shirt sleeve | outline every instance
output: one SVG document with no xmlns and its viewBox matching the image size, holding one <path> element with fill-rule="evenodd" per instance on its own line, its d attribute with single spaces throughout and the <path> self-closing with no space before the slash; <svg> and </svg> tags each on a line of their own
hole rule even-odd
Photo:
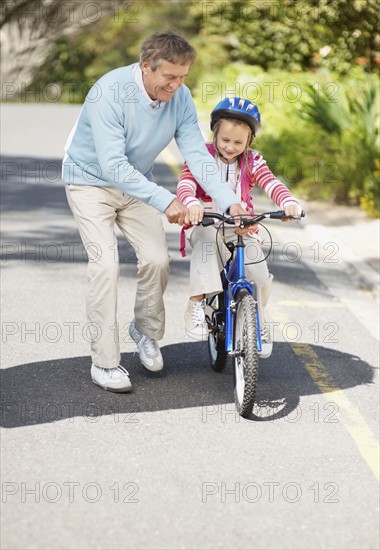
<svg viewBox="0 0 380 550">
<path fill-rule="evenodd" d="M 201 204 L 199 200 L 196 197 L 196 182 L 189 169 L 185 162 L 181 175 L 179 182 L 177 186 L 177 196 L 182 203 L 187 207 L 197 204 Z"/>
</svg>

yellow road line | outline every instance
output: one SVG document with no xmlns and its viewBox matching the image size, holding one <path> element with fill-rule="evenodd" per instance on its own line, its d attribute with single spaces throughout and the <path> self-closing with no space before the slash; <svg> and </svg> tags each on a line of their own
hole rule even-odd
<svg viewBox="0 0 380 550">
<path fill-rule="evenodd" d="M 343 413 L 340 417 L 344 426 L 354 441 L 364 459 L 378 480 L 380 479 L 379 464 L 379 443 L 369 427 L 360 411 L 348 400 L 343 391 L 336 387 L 331 377 L 310 345 L 304 344 L 292 344 L 292 348 L 294 352 L 301 360 L 304 366 L 322 393 L 327 393 L 334 392 L 334 401 Z"/>
</svg>

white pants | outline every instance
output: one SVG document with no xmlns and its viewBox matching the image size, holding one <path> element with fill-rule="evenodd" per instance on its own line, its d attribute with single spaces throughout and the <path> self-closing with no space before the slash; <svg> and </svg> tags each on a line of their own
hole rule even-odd
<svg viewBox="0 0 380 550">
<path fill-rule="evenodd" d="M 223 235 L 223 228 L 218 231 L 218 245 L 216 239 L 217 231 L 216 226 L 197 226 L 193 230 L 189 239 L 192 250 L 190 265 L 190 296 L 205 294 L 207 298 L 221 292 L 223 288 L 220 273 L 225 262 L 229 258 L 230 253 L 224 243 L 230 241 L 237 243 L 237 236 L 232 228 L 226 228 Z M 248 281 L 254 281 L 259 307 L 259 314 L 261 326 L 265 323 L 264 309 L 268 303 L 273 275 L 269 273 L 266 261 L 250 265 L 246 264 L 263 260 L 264 255 L 260 245 L 254 236 L 244 235 L 245 249 L 246 277 Z M 220 258 L 218 252 L 218 246 L 221 253 L 222 261 Z"/>
<path fill-rule="evenodd" d="M 160 214 L 156 209 L 123 193 L 116 188 L 78 185 L 66 185 L 67 198 L 89 258 L 87 273 L 88 285 L 86 304 L 88 321 L 95 330 L 91 343 L 92 362 L 100 368 L 116 368 L 120 363 L 120 353 L 119 338 L 116 337 L 119 261 L 115 231 L 115 223 L 130 243 L 137 255 L 138 279 L 134 311 L 137 328 L 145 335 L 157 340 L 164 336 L 165 314 L 163 296 L 167 284 L 169 271 L 169 259 L 164 231 Z"/>
</svg>

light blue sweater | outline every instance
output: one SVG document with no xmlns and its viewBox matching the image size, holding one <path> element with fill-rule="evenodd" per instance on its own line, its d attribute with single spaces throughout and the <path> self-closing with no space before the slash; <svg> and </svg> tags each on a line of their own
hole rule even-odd
<svg viewBox="0 0 380 550">
<path fill-rule="evenodd" d="M 67 141 L 63 163 L 63 179 L 65 183 L 102 186 L 116 186 L 126 193 L 164 212 L 175 197 L 172 193 L 152 181 L 152 169 L 156 158 L 174 137 L 181 152 L 193 175 L 206 191 L 224 211 L 233 204 L 239 203 L 235 194 L 228 185 L 220 180 L 216 163 L 207 150 L 197 122 L 196 111 L 189 89 L 183 84 L 170 101 L 166 102 L 162 108 L 153 109 L 135 81 L 134 64 L 108 72 L 96 82 L 87 96 L 77 121 Z"/>
</svg>

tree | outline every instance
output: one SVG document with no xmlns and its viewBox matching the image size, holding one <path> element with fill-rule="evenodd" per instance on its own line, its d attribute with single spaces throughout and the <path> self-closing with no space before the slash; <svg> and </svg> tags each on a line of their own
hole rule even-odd
<svg viewBox="0 0 380 550">
<path fill-rule="evenodd" d="M 213 37 L 224 37 L 224 47 L 231 61 L 236 61 L 260 66 L 266 70 L 276 68 L 293 71 L 307 68 L 311 69 L 321 66 L 343 73 L 348 72 L 351 66 L 356 63 L 364 65 L 369 71 L 376 69 L 380 63 L 378 47 L 380 42 L 377 0 L 279 0 L 273 3 L 265 0 L 250 2 L 239 0 L 232 2 L 217 0 L 212 2 L 194 3 L 190 10 L 193 16 L 200 19 L 203 31 L 212 42 Z"/>
<path fill-rule="evenodd" d="M 175 0 L 136 1 L 130 2 L 63 2 L 52 0 L 49 5 L 51 11 L 46 12 L 42 6 L 46 3 L 42 0 L 38 2 L 26 2 L 27 6 L 21 4 L 4 18 L 4 26 L 8 25 L 8 34 L 16 34 L 20 43 L 22 35 L 24 47 L 18 47 L 12 40 L 7 40 L 7 57 L 12 60 L 4 70 L 3 78 L 14 83 L 15 92 L 18 89 L 30 98 L 34 89 L 38 94 L 38 88 L 52 84 L 62 91 L 57 92 L 63 100 L 81 102 L 89 85 L 106 72 L 116 67 L 125 65 L 137 60 L 143 39 L 159 29 L 171 28 L 177 30 L 187 38 L 196 35 L 199 29 L 193 18 L 188 16 L 188 7 L 192 2 L 179 2 Z M 189 83 L 196 73 L 191 72 Z M 94 11 L 89 11 L 90 6 L 95 6 Z M 12 58 L 8 51 L 14 49 Z"/>
<path fill-rule="evenodd" d="M 53 44 L 63 35 L 69 36 L 86 26 L 94 24 L 99 19 L 110 15 L 114 9 L 114 4 L 105 0 L 89 3 L 84 0 L 61 2 L 61 0 L 7 0 L 2 2 L 0 15 L 1 63 L 2 99 L 6 99 L 9 94 L 16 93 L 28 85 L 32 79 L 35 69 L 41 65 Z"/>
</svg>

